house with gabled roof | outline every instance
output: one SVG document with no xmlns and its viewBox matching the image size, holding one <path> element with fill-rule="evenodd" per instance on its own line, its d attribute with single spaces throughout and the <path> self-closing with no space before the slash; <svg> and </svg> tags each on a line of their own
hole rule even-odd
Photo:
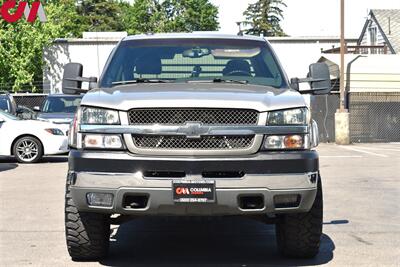
<svg viewBox="0 0 400 267">
<path fill-rule="evenodd" d="M 369 53 L 372 54 L 388 53 L 389 54 L 400 54 L 400 9 L 371 9 L 360 36 L 357 45 L 365 47 L 370 47 Z M 383 46 L 384 50 L 376 48 Z"/>
</svg>

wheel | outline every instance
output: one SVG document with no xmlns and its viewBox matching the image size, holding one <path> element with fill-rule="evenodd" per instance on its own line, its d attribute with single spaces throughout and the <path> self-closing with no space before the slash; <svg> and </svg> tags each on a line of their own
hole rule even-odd
<svg viewBox="0 0 400 267">
<path fill-rule="evenodd" d="M 100 260 L 106 256 L 109 247 L 110 227 L 110 216 L 96 213 L 79 212 L 76 207 L 71 197 L 69 185 L 66 186 L 65 209 L 65 226 L 66 240 L 69 254 L 73 260 L 78 261 Z"/>
<path fill-rule="evenodd" d="M 309 212 L 305 213 L 291 214 L 286 214 L 281 216 L 278 221 L 276 227 L 277 243 L 279 252 L 284 256 L 298 258 L 313 258 L 318 254 L 322 232 L 323 218 L 323 200 L 321 180 L 320 178 L 318 179 L 317 194 L 312 207 Z"/>
<path fill-rule="evenodd" d="M 41 142 L 37 138 L 30 136 L 26 136 L 19 139 L 14 143 L 13 148 L 13 153 L 19 163 L 35 163 L 42 159 L 43 153 L 43 147 Z"/>
</svg>

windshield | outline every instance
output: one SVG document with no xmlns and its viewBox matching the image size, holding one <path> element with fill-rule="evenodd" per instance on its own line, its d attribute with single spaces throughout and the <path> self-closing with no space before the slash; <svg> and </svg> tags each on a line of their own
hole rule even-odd
<svg viewBox="0 0 400 267">
<path fill-rule="evenodd" d="M 8 98 L 0 97 L 0 110 L 2 110 L 9 111 L 10 107 L 9 108 L 9 103 Z"/>
<path fill-rule="evenodd" d="M 0 110 L 0 119 L 1 117 L 13 120 L 21 120 L 21 119 L 17 117 L 2 110 Z"/>
<path fill-rule="evenodd" d="M 272 86 L 277 88 L 286 87 L 286 82 L 281 70 L 270 48 L 265 42 L 248 40 L 224 39 L 162 39 L 158 40 L 134 40 L 122 42 L 113 56 L 107 67 L 100 83 L 101 87 L 111 87 L 126 81 L 169 82 L 185 82 L 205 80 L 218 81 L 244 81 L 250 84 Z"/>
<path fill-rule="evenodd" d="M 58 97 L 48 97 L 44 103 L 43 105 L 42 112 L 47 113 L 75 113 L 77 108 L 81 101 L 82 97 L 80 96 L 73 97 L 67 96 L 69 97 L 56 96 Z"/>
</svg>

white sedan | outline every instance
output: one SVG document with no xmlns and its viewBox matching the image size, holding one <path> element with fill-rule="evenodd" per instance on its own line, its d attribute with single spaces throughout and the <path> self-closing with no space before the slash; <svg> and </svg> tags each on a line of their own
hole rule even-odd
<svg viewBox="0 0 400 267">
<path fill-rule="evenodd" d="M 22 120 L 10 114 L 0 110 L 0 156 L 15 156 L 18 161 L 22 163 L 35 163 L 42 159 L 42 155 L 49 155 L 62 154 L 68 152 L 68 145 L 67 130 L 62 128 L 63 126 L 47 122 L 30 120 Z"/>
</svg>

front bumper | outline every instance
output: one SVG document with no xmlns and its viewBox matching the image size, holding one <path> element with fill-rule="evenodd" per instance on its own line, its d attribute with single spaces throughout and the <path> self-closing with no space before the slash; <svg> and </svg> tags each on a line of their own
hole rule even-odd
<svg viewBox="0 0 400 267">
<path fill-rule="evenodd" d="M 44 154 L 47 155 L 54 155 L 67 153 L 69 151 L 68 144 L 68 138 L 67 136 L 55 135 L 48 134 L 44 140 L 43 139 L 44 150 Z"/>
<path fill-rule="evenodd" d="M 269 152 L 237 157 L 168 157 L 138 156 L 123 152 L 80 151 L 71 150 L 69 160 L 69 172 L 68 181 L 73 199 L 79 210 L 112 214 L 114 213 L 130 215 L 214 215 L 267 214 L 272 215 L 278 213 L 305 212 L 310 209 L 314 201 L 317 189 L 318 155 L 315 151 Z M 216 203 L 208 204 L 193 204 L 174 203 L 172 196 L 172 178 L 161 178 L 147 177 L 143 174 L 149 171 L 169 171 L 185 173 L 185 177 L 175 178 L 179 180 L 214 180 L 216 185 Z M 99 207 L 89 206 L 86 199 L 86 193 L 112 193 L 114 197 L 112 207 Z M 288 195 L 296 194 L 301 196 L 298 206 L 287 208 L 277 208 L 274 204 L 274 197 L 278 195 Z M 145 195 L 149 197 L 146 206 L 138 209 L 124 207 L 124 198 L 127 194 L 132 195 Z M 244 196 L 261 196 L 264 202 L 264 207 L 257 209 L 242 209 L 239 204 L 239 200 Z M 243 176 L 236 178 L 205 178 L 201 175 L 205 172 L 228 172 L 234 171 L 241 172 Z"/>
</svg>

